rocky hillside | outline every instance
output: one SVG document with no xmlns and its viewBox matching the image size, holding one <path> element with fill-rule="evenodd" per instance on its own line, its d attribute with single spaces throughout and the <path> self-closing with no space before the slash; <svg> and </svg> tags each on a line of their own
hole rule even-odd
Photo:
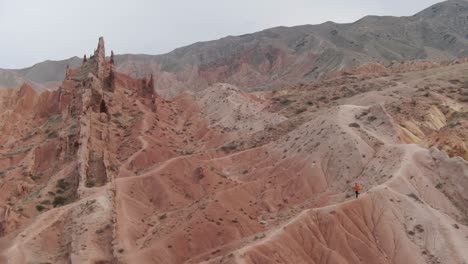
<svg viewBox="0 0 468 264">
<path fill-rule="evenodd" d="M 413 63 L 392 67 L 373 64 L 337 74 L 322 80 L 292 84 L 280 90 L 249 93 L 229 84 L 217 84 L 195 93 L 182 93 L 168 101 L 155 92 L 153 77 L 137 79 L 117 71 L 114 56 L 106 60 L 104 42 L 101 38 L 95 53 L 74 69 L 68 69 L 58 90 L 39 93 L 26 84 L 20 89 L 0 89 L 0 263 L 14 264 L 39 263 L 168 263 L 284 263 L 390 263 L 468 263 L 468 164 L 466 160 L 468 140 L 468 63 L 461 61 L 446 63 Z M 356 199 L 352 188 L 355 182 L 362 186 L 361 196 Z"/>
<path fill-rule="evenodd" d="M 41 90 L 49 88 L 57 88 L 61 83 L 65 75 L 67 66 L 74 68 L 78 67 L 83 59 L 76 57 L 74 57 L 69 59 L 61 61 L 48 61 L 42 62 L 28 68 L 17 70 L 12 70 L 0 69 L 0 87 L 14 87 L 21 86 L 26 81 L 36 89 Z"/>
<path fill-rule="evenodd" d="M 306 25 L 294 27 L 279 27 L 240 36 L 231 36 L 213 41 L 196 43 L 189 46 L 177 49 L 167 54 L 154 56 L 148 55 L 126 55 L 116 56 L 117 69 L 134 77 L 154 75 L 156 89 L 164 96 L 173 96 L 184 90 L 199 91 L 214 83 L 223 82 L 235 85 L 246 91 L 280 88 L 293 83 L 314 79 L 330 72 L 354 67 L 370 62 L 377 62 L 387 65 L 397 62 L 422 59 L 443 60 L 468 56 L 468 2 L 463 0 L 450 0 L 433 6 L 411 17 L 385 17 L 369 16 L 350 24 L 340 24 L 329 22 L 319 25 Z M 25 79 L 40 85 L 49 82 L 48 87 L 57 86 L 56 81 L 60 81 L 64 73 L 65 62 L 39 64 L 28 70 L 10 71 L 0 71 L 0 86 L 11 86 Z"/>
</svg>

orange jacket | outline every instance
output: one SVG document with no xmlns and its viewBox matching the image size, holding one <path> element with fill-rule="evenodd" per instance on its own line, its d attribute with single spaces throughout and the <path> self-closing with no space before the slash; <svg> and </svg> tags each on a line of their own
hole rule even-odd
<svg viewBox="0 0 468 264">
<path fill-rule="evenodd" d="M 355 184 L 354 189 L 355 191 L 359 191 L 360 190 L 360 186 L 357 184 Z"/>
</svg>

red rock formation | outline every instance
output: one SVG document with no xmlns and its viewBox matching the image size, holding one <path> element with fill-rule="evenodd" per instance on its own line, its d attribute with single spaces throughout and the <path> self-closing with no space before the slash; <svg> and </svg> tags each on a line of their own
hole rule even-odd
<svg viewBox="0 0 468 264">
<path fill-rule="evenodd" d="M 106 71 L 105 67 L 107 66 L 108 67 L 106 64 L 105 55 L 105 48 L 104 41 L 103 37 L 100 37 L 99 40 L 97 48 L 94 53 L 94 57 L 97 64 L 97 68 L 98 68 L 96 77 L 103 79 Z"/>
<path fill-rule="evenodd" d="M 112 49 L 111 52 L 110 62 L 112 65 L 115 64 L 114 61 L 114 53 Z"/>
<path fill-rule="evenodd" d="M 115 71 L 99 50 L 105 50 L 101 39 L 96 53 L 78 68 L 71 70 L 58 91 L 39 93 L 26 84 L 19 90 L 0 90 L 0 263 L 12 260 L 20 264 L 34 262 L 68 263 L 217 263 L 429 263 L 442 260 L 448 263 L 468 262 L 465 218 L 468 211 L 467 178 L 468 164 L 459 157 L 451 158 L 439 150 L 426 148 L 426 139 L 435 140 L 441 148 L 446 144 L 460 145 L 466 130 L 466 103 L 457 100 L 464 90 L 462 79 L 468 69 L 468 65 L 460 64 L 396 75 L 377 65 L 361 67 L 369 76 L 347 74 L 315 83 L 307 83 L 275 92 L 247 93 L 229 84 L 218 84 L 194 94 L 183 93 L 172 100 L 164 100 L 154 91 L 153 76 L 140 80 Z M 356 200 L 352 194 L 354 181 L 362 185 L 362 195 Z M 421 145 L 403 143 L 413 139 L 421 136 Z M 450 140 L 455 131 L 461 140 Z M 274 61 L 261 67 L 276 67 Z M 271 57 L 281 56 L 272 51 Z"/>
</svg>

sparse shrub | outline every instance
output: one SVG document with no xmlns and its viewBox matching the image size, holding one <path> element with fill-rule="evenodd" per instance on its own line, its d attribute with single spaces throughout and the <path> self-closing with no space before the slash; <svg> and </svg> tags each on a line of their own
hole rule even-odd
<svg viewBox="0 0 468 264">
<path fill-rule="evenodd" d="M 88 181 L 86 185 L 88 188 L 91 188 L 95 186 L 95 182 L 93 181 Z"/>
<path fill-rule="evenodd" d="M 423 229 L 422 225 L 419 224 L 414 227 L 416 231 L 420 233 L 424 232 L 424 227 Z"/>
<path fill-rule="evenodd" d="M 52 205 L 53 203 L 54 208 L 60 206 L 64 205 L 66 203 L 67 199 L 65 197 L 61 196 L 56 196 L 54 199 Z"/>
<path fill-rule="evenodd" d="M 71 125 L 69 129 L 71 135 L 72 134 L 76 134 L 77 130 L 77 128 L 78 128 L 76 124 L 72 124 L 74 125 Z"/>
<path fill-rule="evenodd" d="M 286 98 L 282 98 L 281 100 L 280 98 L 280 103 L 283 105 L 288 105 L 292 103 L 293 101 L 290 100 Z"/>
<path fill-rule="evenodd" d="M 41 173 L 35 175 L 31 175 L 31 179 L 33 180 L 37 180 L 41 178 L 42 175 L 43 177 L 43 174 Z"/>
<path fill-rule="evenodd" d="M 100 234 L 104 233 L 107 229 L 111 228 L 111 226 L 112 225 L 108 224 L 105 226 L 100 228 L 95 231 L 96 234 Z"/>
<path fill-rule="evenodd" d="M 115 172 L 116 170 L 117 172 L 119 168 L 118 167 L 116 164 L 112 164 L 110 167 L 111 170 Z"/>
<path fill-rule="evenodd" d="M 167 218 L 167 214 L 164 214 L 160 216 L 159 219 L 162 220 L 166 219 Z"/>
<path fill-rule="evenodd" d="M 40 212 L 41 212 L 46 209 L 45 208 L 43 205 L 36 205 L 36 210 Z"/>
<path fill-rule="evenodd" d="M 299 108 L 301 109 L 296 109 L 296 114 L 300 114 L 306 111 L 306 108 Z"/>
<path fill-rule="evenodd" d="M 412 198 L 417 201 L 417 202 L 422 203 L 422 201 L 416 194 L 412 193 L 406 195 Z"/>
<path fill-rule="evenodd" d="M 235 150 L 239 147 L 233 142 L 231 142 L 227 144 L 222 146 L 221 149 L 226 152 L 234 150 Z"/>
<path fill-rule="evenodd" d="M 48 133 L 47 137 L 50 138 L 57 138 L 58 137 L 58 133 L 56 131 L 52 131 Z"/>
<path fill-rule="evenodd" d="M 41 200 L 41 204 L 50 204 L 50 200 L 43 200 L 42 202 Z"/>
<path fill-rule="evenodd" d="M 68 185 L 65 181 L 64 179 L 59 179 L 57 182 L 57 183 L 56 187 L 63 190 L 67 190 L 65 189 L 69 186 Z"/>
<path fill-rule="evenodd" d="M 376 117 L 371 115 L 372 116 L 370 116 L 366 119 L 370 122 L 375 121 L 377 118 Z"/>
<path fill-rule="evenodd" d="M 442 183 L 438 183 L 435 187 L 438 189 L 440 189 L 444 186 L 443 185 Z"/>
<path fill-rule="evenodd" d="M 307 101 L 306 104 L 310 106 L 314 105 L 315 104 L 311 101 Z"/>
<path fill-rule="evenodd" d="M 183 155 L 191 155 L 195 152 L 192 150 L 187 150 L 183 152 Z"/>
<path fill-rule="evenodd" d="M 350 122 L 349 127 L 359 128 L 361 126 L 357 123 L 351 123 Z"/>
<path fill-rule="evenodd" d="M 265 238 L 267 236 L 264 234 L 260 234 L 262 235 L 256 235 L 254 238 L 254 242 L 256 240 Z"/>
<path fill-rule="evenodd" d="M 453 224 L 453 225 L 455 229 L 459 229 L 459 228 L 458 224 Z"/>
</svg>

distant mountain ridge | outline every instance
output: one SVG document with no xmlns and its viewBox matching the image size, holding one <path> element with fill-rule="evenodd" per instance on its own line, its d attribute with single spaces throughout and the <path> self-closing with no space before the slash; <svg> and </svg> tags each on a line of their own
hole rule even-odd
<svg viewBox="0 0 468 264">
<path fill-rule="evenodd" d="M 468 2 L 463 0 L 453 0 L 436 4 L 410 17 L 367 16 L 353 23 L 343 24 L 328 22 L 318 25 L 305 25 L 293 27 L 277 27 L 250 34 L 226 37 L 218 40 L 196 43 L 162 55 L 119 55 L 115 57 L 118 70 L 136 77 L 154 74 L 155 88 L 164 96 L 172 96 L 184 90 L 199 91 L 214 83 L 223 82 L 234 84 L 247 91 L 264 90 L 279 88 L 303 81 L 317 78 L 325 74 L 371 62 L 376 62 L 388 65 L 394 62 L 423 59 L 434 60 L 454 59 L 468 56 Z M 0 70 L 0 86 L 9 86 L 13 83 L 28 80 L 38 84 L 63 80 L 66 65 L 78 66 L 80 59 L 73 58 L 68 60 L 57 62 L 44 62 L 24 70 Z"/>
<path fill-rule="evenodd" d="M 12 87 L 21 85 L 25 81 L 29 83 L 34 87 L 38 89 L 51 87 L 55 87 L 55 82 L 60 82 L 64 80 L 67 64 L 72 68 L 75 68 L 82 64 L 82 59 L 77 57 L 73 57 L 65 60 L 55 61 L 49 60 L 39 63 L 27 68 L 14 70 L 12 69 L 0 69 L 0 86 Z"/>
</svg>

